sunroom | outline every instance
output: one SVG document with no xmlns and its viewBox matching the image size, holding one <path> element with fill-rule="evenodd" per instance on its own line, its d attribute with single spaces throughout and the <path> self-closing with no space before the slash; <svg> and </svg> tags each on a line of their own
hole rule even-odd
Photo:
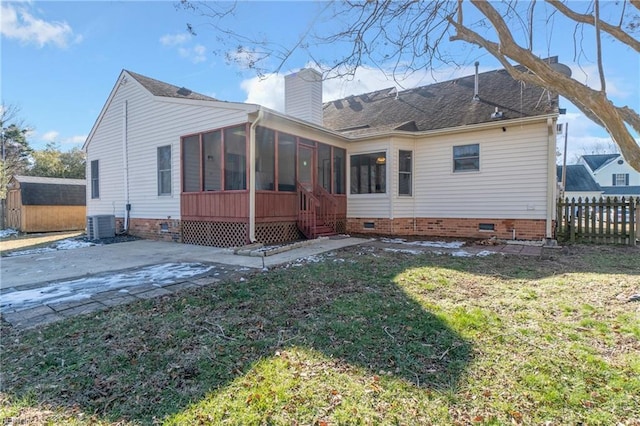
<svg viewBox="0 0 640 426">
<path fill-rule="evenodd" d="M 332 145 L 329 137 L 311 138 L 308 130 L 297 133 L 294 125 L 284 131 L 279 126 L 257 125 L 257 121 L 183 136 L 181 140 L 181 203 L 182 235 L 184 243 L 225 247 L 239 246 L 255 242 L 266 244 L 344 233 L 346 229 L 346 150 L 337 143 Z"/>
</svg>

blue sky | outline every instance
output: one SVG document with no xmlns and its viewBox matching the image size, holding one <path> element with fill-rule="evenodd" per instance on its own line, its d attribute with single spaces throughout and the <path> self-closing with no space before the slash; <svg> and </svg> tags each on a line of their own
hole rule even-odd
<svg viewBox="0 0 640 426">
<path fill-rule="evenodd" d="M 282 75 L 271 75 L 261 82 L 253 72 L 227 60 L 221 52 L 223 48 L 206 20 L 176 7 L 173 1 L 79 1 L 75 2 L 41 1 L 2 2 L 1 20 L 1 91 L 3 103 L 20 107 L 20 115 L 33 130 L 28 137 L 33 148 L 41 149 L 49 142 L 58 142 L 64 151 L 82 145 L 122 69 L 126 69 L 224 100 L 257 103 L 280 110 L 283 104 Z M 322 5 L 308 1 L 262 2 L 242 3 L 237 15 L 229 17 L 229 24 L 252 34 L 266 34 L 269 39 L 285 43 L 290 42 L 307 29 Z M 610 48 L 606 43 L 607 85 L 615 102 L 640 110 L 640 58 L 629 49 Z M 569 110 L 560 120 L 570 122 L 569 161 L 577 153 L 589 152 L 597 145 L 609 145 L 609 139 L 605 131 L 589 121 L 574 107 L 565 101 L 562 106 Z M 329 80 L 324 85 L 324 101 L 394 86 L 377 68 L 362 68 L 351 81 Z M 570 66 L 579 78 L 598 87 L 595 65 L 583 61 L 581 70 L 573 61 L 572 28 L 555 28 L 553 45 L 547 51 Z M 472 73 L 474 60 L 479 58 L 482 70 L 499 68 L 496 61 L 477 51 L 467 67 L 460 69 L 444 69 L 435 75 L 438 81 Z M 307 65 L 311 58 L 300 50 L 290 58 L 282 74 Z M 433 82 L 431 73 L 420 73 L 402 82 L 406 88 Z M 331 45 L 318 50 L 318 57 L 325 59 L 337 56 L 345 46 Z M 194 24 L 195 38 L 186 31 L 186 22 Z M 452 49 L 461 49 L 459 42 L 452 45 Z"/>
</svg>

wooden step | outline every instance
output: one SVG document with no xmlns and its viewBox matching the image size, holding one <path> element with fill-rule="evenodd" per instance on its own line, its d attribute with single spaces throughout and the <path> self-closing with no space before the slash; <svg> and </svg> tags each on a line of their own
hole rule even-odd
<svg viewBox="0 0 640 426">
<path fill-rule="evenodd" d="M 331 227 L 324 225 L 319 225 L 321 226 L 316 226 L 313 233 L 314 233 L 315 237 L 336 235 L 336 233 Z"/>
</svg>

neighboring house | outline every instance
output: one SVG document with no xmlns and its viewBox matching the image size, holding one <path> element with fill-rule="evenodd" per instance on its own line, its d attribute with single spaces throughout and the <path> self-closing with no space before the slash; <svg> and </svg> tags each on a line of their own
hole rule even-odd
<svg viewBox="0 0 640 426">
<path fill-rule="evenodd" d="M 222 101 L 128 71 L 122 71 L 86 141 L 88 215 L 115 214 L 119 226 L 138 236 L 214 246 L 233 246 L 254 242 L 271 243 L 332 233 L 381 234 L 403 236 L 540 239 L 552 236 L 556 197 L 555 154 L 558 96 L 542 88 L 514 81 L 504 70 L 492 71 L 404 91 L 391 88 L 322 104 L 322 77 L 315 71 L 306 69 L 285 78 L 286 113 L 279 113 L 258 105 Z"/>
<path fill-rule="evenodd" d="M 630 166 L 621 154 L 602 154 L 600 155 L 584 155 L 578 160 L 579 164 L 584 164 L 592 174 L 594 179 L 602 188 L 604 197 L 640 197 L 640 173 Z"/>
<path fill-rule="evenodd" d="M 564 191 L 561 191 L 562 198 L 575 199 L 575 200 L 588 198 L 590 199 L 595 198 L 599 199 L 602 195 L 603 191 L 599 184 L 595 181 L 588 168 L 584 164 L 566 165 Z M 560 186 L 562 183 L 563 166 L 557 166 L 557 178 Z"/>
<path fill-rule="evenodd" d="M 8 183 L 7 206 L 7 227 L 25 232 L 46 232 L 76 230 L 84 230 L 86 222 L 86 185 L 84 180 L 14 175 Z"/>
</svg>

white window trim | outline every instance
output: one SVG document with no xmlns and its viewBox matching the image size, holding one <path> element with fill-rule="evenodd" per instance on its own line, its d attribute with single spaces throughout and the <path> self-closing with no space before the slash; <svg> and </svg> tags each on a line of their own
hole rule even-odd
<svg viewBox="0 0 640 426">
<path fill-rule="evenodd" d="M 171 143 L 166 145 L 161 145 L 156 148 L 156 159 L 157 197 L 171 197 L 173 194 L 173 151 Z M 161 148 L 165 148 L 167 147 L 169 148 L 170 156 L 169 168 L 168 170 L 170 178 L 169 183 L 170 187 L 170 191 L 167 193 L 161 193 L 161 184 L 160 173 L 161 173 L 158 155 Z M 167 171 L 167 169 L 163 169 L 163 171 Z"/>
<path fill-rule="evenodd" d="M 415 172 L 414 163 L 415 151 L 411 149 L 398 149 L 398 186 L 397 184 L 398 197 L 406 198 L 410 198 L 414 196 L 414 170 Z M 400 170 L 400 152 L 411 152 L 411 172 L 404 172 Z M 410 194 L 400 194 L 400 174 L 410 174 Z"/>
<path fill-rule="evenodd" d="M 348 161 L 346 165 L 347 167 L 347 181 L 346 194 L 350 197 L 365 197 L 388 198 L 392 195 L 389 189 L 389 158 L 390 160 L 389 150 L 385 148 L 386 149 L 375 149 L 366 151 L 349 153 L 347 152 Z M 385 157 L 385 192 L 365 193 L 351 193 L 351 157 L 355 156 L 373 154 L 377 153 L 384 153 Z"/>
<path fill-rule="evenodd" d="M 478 141 L 473 143 L 467 143 L 456 145 L 452 145 L 450 150 L 451 154 L 451 175 L 469 174 L 480 173 L 482 169 L 482 160 L 481 145 Z M 455 165 L 454 148 L 456 147 L 467 146 L 470 145 L 478 145 L 478 170 L 455 170 Z"/>
</svg>

